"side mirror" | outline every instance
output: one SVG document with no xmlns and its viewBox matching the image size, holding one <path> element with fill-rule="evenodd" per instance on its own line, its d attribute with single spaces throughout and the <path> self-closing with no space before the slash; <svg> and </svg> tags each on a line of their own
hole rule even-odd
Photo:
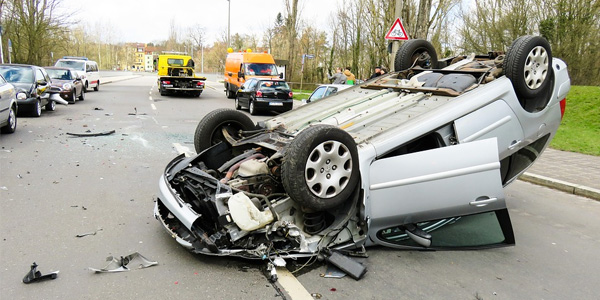
<svg viewBox="0 0 600 300">
<path fill-rule="evenodd" d="M 240 71 L 238 73 L 238 78 L 245 78 L 245 76 L 244 72 Z"/>
<path fill-rule="evenodd" d="M 37 84 L 40 85 L 47 85 L 48 83 L 48 82 L 42 79 L 41 79 L 37 81 Z"/>
<path fill-rule="evenodd" d="M 280 79 L 283 79 L 284 78 L 284 74 L 282 73 L 280 73 L 279 76 Z"/>
</svg>

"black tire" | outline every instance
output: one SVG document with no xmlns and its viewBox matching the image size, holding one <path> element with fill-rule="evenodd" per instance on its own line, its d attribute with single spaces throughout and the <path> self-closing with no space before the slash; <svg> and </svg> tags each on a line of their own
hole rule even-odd
<svg viewBox="0 0 600 300">
<path fill-rule="evenodd" d="M 226 96 L 228 99 L 232 99 L 236 98 L 236 93 L 231 90 L 230 84 L 227 84 L 226 87 Z"/>
<path fill-rule="evenodd" d="M 76 91 L 76 89 L 74 89 L 71 94 L 69 103 L 71 104 L 75 104 L 77 100 Z"/>
<path fill-rule="evenodd" d="M 97 92 L 98 90 L 99 92 L 99 88 L 100 82 L 99 80 L 96 85 L 93 89 L 93 90 Z"/>
<path fill-rule="evenodd" d="M 359 181 L 358 158 L 356 144 L 353 138 L 346 132 L 334 126 L 328 125 L 317 125 L 308 128 L 298 134 L 292 141 L 286 151 L 282 165 L 282 183 L 289 196 L 298 203 L 311 209 L 319 211 L 329 209 L 340 205 L 350 198 Z"/>
<path fill-rule="evenodd" d="M 245 131 L 257 129 L 254 123 L 246 114 L 235 110 L 227 109 L 218 109 L 207 114 L 198 124 L 194 136 L 194 146 L 197 153 L 199 153 L 212 146 L 226 140 L 223 133 L 224 128 L 233 138 L 241 138 L 239 134 L 240 130 Z"/>
<path fill-rule="evenodd" d="M 88 82 L 86 81 L 84 85 L 84 90 L 87 92 L 89 89 Z"/>
<path fill-rule="evenodd" d="M 8 120 L 7 125 L 3 126 L 5 127 L 0 128 L 0 132 L 4 133 L 5 134 L 10 134 L 15 132 L 16 131 L 17 123 L 16 111 L 16 106 L 12 105 L 9 109 L 8 116 Z"/>
<path fill-rule="evenodd" d="M 38 99 L 32 108 L 30 112 L 31 116 L 36 117 L 40 117 L 41 115 L 41 109 L 42 109 L 41 105 L 41 101 L 42 100 Z"/>
<path fill-rule="evenodd" d="M 249 99 L 249 103 L 248 104 L 249 108 L 247 109 L 249 109 L 249 113 L 252 115 L 256 115 L 257 113 L 257 109 L 255 107 L 254 101 L 251 99 Z"/>
<path fill-rule="evenodd" d="M 399 48 L 395 56 L 394 65 L 395 71 L 400 71 L 408 69 L 413 66 L 419 66 L 424 69 L 430 69 L 437 68 L 438 62 L 437 54 L 434 47 L 429 41 L 421 39 L 415 39 L 413 40 L 409 40 L 403 43 Z"/>
<path fill-rule="evenodd" d="M 547 104 L 551 95 L 549 91 L 553 83 L 553 70 L 551 65 L 552 57 L 551 48 L 547 40 L 539 36 L 522 36 L 514 41 L 506 54 L 504 62 L 505 74 L 511 81 L 517 95 L 524 109 L 531 112 L 543 109 Z"/>
<path fill-rule="evenodd" d="M 200 97 L 200 96 L 202 93 L 202 91 L 198 91 L 197 93 L 196 91 L 194 96 L 196 97 Z"/>
<path fill-rule="evenodd" d="M 85 99 L 85 91 L 82 87 L 81 92 L 79 98 L 80 101 L 84 101 Z"/>
<path fill-rule="evenodd" d="M 56 107 L 56 105 L 55 101 L 49 100 L 47 104 L 45 106 L 45 110 L 48 111 L 55 111 Z"/>
<path fill-rule="evenodd" d="M 240 110 L 241 109 L 241 105 L 239 103 L 239 97 L 236 96 L 235 101 L 235 108 L 236 110 Z"/>
</svg>

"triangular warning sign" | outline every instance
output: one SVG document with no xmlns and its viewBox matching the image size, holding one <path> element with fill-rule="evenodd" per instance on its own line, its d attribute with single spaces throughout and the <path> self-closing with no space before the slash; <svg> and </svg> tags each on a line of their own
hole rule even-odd
<svg viewBox="0 0 600 300">
<path fill-rule="evenodd" d="M 397 18 L 385 37 L 385 39 L 390 40 L 408 40 L 409 38 L 400 19 L 401 18 Z"/>
</svg>

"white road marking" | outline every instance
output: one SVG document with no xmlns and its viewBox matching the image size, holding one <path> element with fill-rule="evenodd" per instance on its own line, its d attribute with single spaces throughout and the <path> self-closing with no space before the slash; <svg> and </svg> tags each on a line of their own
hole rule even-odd
<svg viewBox="0 0 600 300">
<path fill-rule="evenodd" d="M 305 300 L 303 299 L 311 300 L 315 299 L 311 295 L 297 279 L 287 268 L 283 267 L 277 267 L 277 281 L 290 296 L 294 300 Z"/>
<path fill-rule="evenodd" d="M 185 154 L 186 157 L 190 157 L 192 154 L 192 153 L 189 148 L 178 143 L 174 143 L 172 144 L 176 151 L 180 154 Z"/>
<path fill-rule="evenodd" d="M 157 110 L 157 109 L 154 103 L 151 103 L 151 106 L 153 110 Z"/>
<path fill-rule="evenodd" d="M 149 96 L 149 100 L 152 101 L 153 101 L 153 100 L 152 96 Z"/>
</svg>

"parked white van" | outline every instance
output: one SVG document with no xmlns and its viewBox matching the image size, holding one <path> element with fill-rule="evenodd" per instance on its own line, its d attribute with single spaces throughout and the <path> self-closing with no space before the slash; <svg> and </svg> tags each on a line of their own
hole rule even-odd
<svg viewBox="0 0 600 300">
<path fill-rule="evenodd" d="M 100 79 L 99 69 L 96 62 L 90 60 L 86 57 L 81 57 L 65 56 L 56 62 L 55 66 L 60 67 L 64 67 L 71 68 L 75 70 L 78 76 L 80 76 L 86 91 L 88 91 L 90 87 L 93 87 L 94 91 L 99 91 Z"/>
</svg>

